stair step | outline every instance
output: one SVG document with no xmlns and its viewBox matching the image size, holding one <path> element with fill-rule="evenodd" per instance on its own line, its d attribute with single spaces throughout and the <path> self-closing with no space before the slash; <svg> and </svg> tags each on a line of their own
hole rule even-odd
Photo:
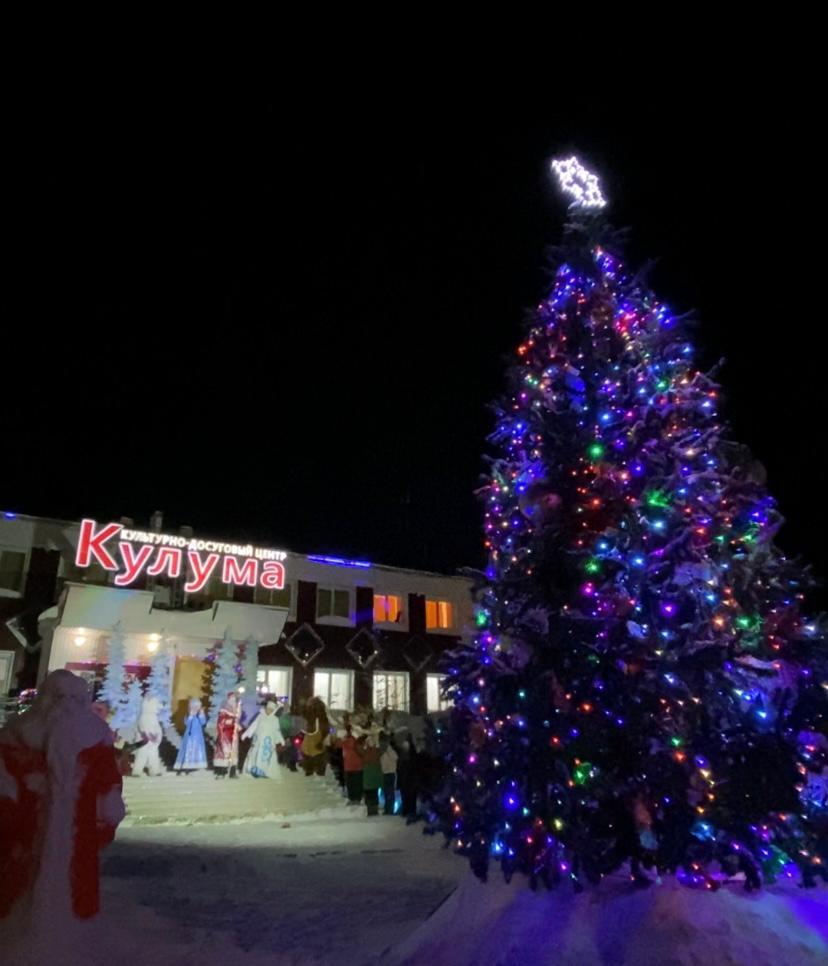
<svg viewBox="0 0 828 966">
<path fill-rule="evenodd" d="M 244 775 L 235 780 L 227 779 L 216 780 L 213 773 L 205 771 L 181 776 L 169 772 L 157 777 L 125 778 L 124 795 L 127 807 L 127 824 L 149 824 L 179 820 L 192 822 L 263 816 L 274 814 L 297 814 L 333 808 L 346 808 L 346 803 L 338 784 L 330 778 L 309 777 L 284 771 L 279 780 L 254 778 Z"/>
</svg>

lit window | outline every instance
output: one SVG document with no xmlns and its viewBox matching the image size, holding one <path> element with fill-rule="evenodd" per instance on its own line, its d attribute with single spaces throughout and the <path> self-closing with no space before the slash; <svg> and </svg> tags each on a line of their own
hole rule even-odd
<svg viewBox="0 0 828 966">
<path fill-rule="evenodd" d="M 323 587 L 317 587 L 317 605 L 316 614 L 317 618 L 327 618 L 332 617 L 348 619 L 350 615 L 350 591 Z"/>
<path fill-rule="evenodd" d="M 327 709 L 340 710 L 352 710 L 353 704 L 353 672 L 330 669 L 319 669 L 314 672 L 314 696 L 322 699 Z"/>
<path fill-rule="evenodd" d="M 389 622 L 396 623 L 400 621 L 402 615 L 401 602 L 401 598 L 396 595 L 382 595 L 374 594 L 374 623 L 378 623 Z"/>
<path fill-rule="evenodd" d="M 391 710 L 407 711 L 409 703 L 409 675 L 405 672 L 376 672 L 373 676 L 373 703 L 374 709 L 379 711 L 387 708 Z"/>
<path fill-rule="evenodd" d="M 291 698 L 292 668 L 288 667 L 276 667 L 260 666 L 257 670 L 257 689 L 264 694 L 273 695 L 289 703 Z"/>
<path fill-rule="evenodd" d="M 448 629 L 454 627 L 453 612 L 453 606 L 450 602 L 441 600 L 426 600 L 426 629 Z"/>
<path fill-rule="evenodd" d="M 16 592 L 22 592 L 23 588 L 26 554 L 20 551 L 0 549 L 0 590 L 4 590 Z"/>
<path fill-rule="evenodd" d="M 291 606 L 291 586 L 287 585 L 281 589 L 271 589 L 259 586 L 256 587 L 254 593 L 254 603 L 260 605 L 284 607 L 290 610 Z"/>
<path fill-rule="evenodd" d="M 439 712 L 450 708 L 454 705 L 450 697 L 444 697 L 441 693 L 441 685 L 443 680 L 443 676 L 439 674 L 427 674 L 426 687 L 427 712 Z"/>
</svg>

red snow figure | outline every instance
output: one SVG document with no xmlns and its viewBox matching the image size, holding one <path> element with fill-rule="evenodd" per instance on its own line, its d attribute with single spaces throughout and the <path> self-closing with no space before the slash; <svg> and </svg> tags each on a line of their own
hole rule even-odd
<svg viewBox="0 0 828 966">
<path fill-rule="evenodd" d="M 111 841 L 125 813 L 120 783 L 109 727 L 92 711 L 87 683 L 67 670 L 57 670 L 48 676 L 32 708 L 0 730 L 0 919 L 19 912 L 33 924 L 60 921 L 61 914 L 82 919 L 95 915 L 99 909 L 99 851 Z"/>
<path fill-rule="evenodd" d="M 153 696 L 143 697 L 140 714 L 137 724 L 137 732 L 142 743 L 135 753 L 132 771 L 133 777 L 140 777 L 145 769 L 151 777 L 163 774 L 165 770 L 160 760 L 159 753 L 160 744 L 163 737 L 163 730 L 158 717 L 158 712 L 160 708 L 160 700 Z"/>
</svg>

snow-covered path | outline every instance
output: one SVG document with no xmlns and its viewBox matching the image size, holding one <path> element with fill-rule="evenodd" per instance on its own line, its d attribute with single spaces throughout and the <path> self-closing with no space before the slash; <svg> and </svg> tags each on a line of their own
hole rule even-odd
<svg viewBox="0 0 828 966">
<path fill-rule="evenodd" d="M 388 947 L 411 933 L 453 890 L 466 871 L 465 864 L 441 849 L 441 840 L 422 835 L 422 826 L 406 827 L 401 818 L 381 816 L 368 820 L 362 811 L 301 816 L 283 821 L 225 823 L 219 825 L 134 827 L 120 830 L 115 843 L 104 854 L 103 913 L 95 920 L 78 928 L 78 936 L 68 943 L 63 935 L 48 949 L 49 966 L 132 966 L 139 963 L 161 966 L 219 962 L 228 966 L 306 966 L 372 963 Z M 45 953 L 30 948 L 29 957 L 13 962 L 40 964 Z"/>
</svg>

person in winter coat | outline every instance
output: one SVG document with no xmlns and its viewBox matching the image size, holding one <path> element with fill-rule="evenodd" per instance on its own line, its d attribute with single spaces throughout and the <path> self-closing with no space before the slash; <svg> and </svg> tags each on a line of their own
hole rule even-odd
<svg viewBox="0 0 828 966">
<path fill-rule="evenodd" d="M 345 727 L 345 735 L 338 739 L 337 743 L 342 750 L 345 782 L 349 805 L 358 805 L 362 799 L 363 787 L 363 761 L 358 742 L 358 738 L 353 734 L 353 728 L 349 721 Z"/>
<path fill-rule="evenodd" d="M 190 700 L 184 732 L 174 765 L 174 770 L 179 774 L 207 768 L 207 758 L 203 730 L 206 723 L 206 718 L 200 699 L 194 698 Z"/>
<path fill-rule="evenodd" d="M 338 733 L 332 733 L 330 737 L 330 741 L 327 752 L 328 756 L 328 761 L 335 779 L 337 783 L 344 792 L 345 788 L 344 755 L 338 737 Z M 348 718 L 346 713 L 345 720 L 345 726 L 347 726 Z"/>
<path fill-rule="evenodd" d="M 218 714 L 213 762 L 215 778 L 227 777 L 236 778 L 237 774 L 239 751 L 239 722 L 241 711 L 241 705 L 235 692 L 229 692 L 226 700 Z"/>
<path fill-rule="evenodd" d="M 415 822 L 417 817 L 417 804 L 419 777 L 419 765 L 418 756 L 410 732 L 404 732 L 397 744 L 398 757 L 397 770 L 398 781 L 401 797 L 401 814 L 408 824 Z"/>
<path fill-rule="evenodd" d="M 296 715 L 282 707 L 277 710 L 281 732 L 284 738 L 284 744 L 278 756 L 279 763 L 292 772 L 296 772 L 300 757 L 301 733 L 303 721 Z"/>
<path fill-rule="evenodd" d="M 99 912 L 99 852 L 113 840 L 117 826 L 125 815 L 121 778 L 116 764 L 110 728 L 91 710 L 91 696 L 86 682 L 66 669 L 49 673 L 32 707 L 0 730 L 0 920 L 7 916 L 22 919 L 27 939 L 27 962 L 55 962 L 34 948 L 40 938 L 71 923 L 74 918 L 87 919 Z M 10 953 L 5 947 L 1 959 Z"/>
<path fill-rule="evenodd" d="M 371 817 L 379 814 L 378 803 L 378 793 L 382 783 L 382 772 L 379 749 L 370 737 L 359 738 L 358 746 L 361 746 L 361 753 L 363 765 L 362 777 L 363 793 L 367 808 L 367 815 Z"/>
<path fill-rule="evenodd" d="M 384 731 L 380 733 L 380 760 L 382 771 L 382 786 L 384 802 L 384 814 L 393 816 L 396 796 L 396 777 L 398 756 L 390 742 L 388 736 Z"/>
<path fill-rule="evenodd" d="M 284 746 L 284 740 L 276 712 L 278 707 L 274 701 L 268 701 L 265 706 L 245 732 L 243 738 L 252 738 L 253 742 L 245 761 L 244 772 L 259 778 L 273 778 L 281 781 L 281 773 L 276 752 Z"/>
</svg>

